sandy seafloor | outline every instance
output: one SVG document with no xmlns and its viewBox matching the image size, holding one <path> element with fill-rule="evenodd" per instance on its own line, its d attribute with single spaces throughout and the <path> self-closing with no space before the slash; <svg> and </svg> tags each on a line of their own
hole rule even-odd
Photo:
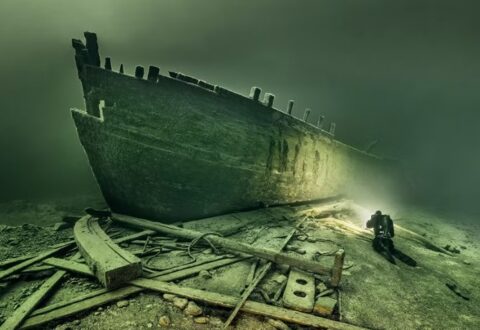
<svg viewBox="0 0 480 330">
<path fill-rule="evenodd" d="M 480 329 L 480 219 L 472 216 L 449 216 L 412 206 L 390 212 L 396 224 L 413 231 L 440 247 L 449 246 L 459 251 L 450 256 L 428 248 L 416 241 L 408 239 L 399 232 L 394 240 L 397 248 L 412 257 L 419 263 L 414 269 L 400 262 L 393 266 L 372 250 L 368 236 L 372 234 L 363 228 L 370 209 L 356 212 L 340 212 L 326 218 L 312 219 L 307 225 L 309 236 L 324 239 L 323 247 L 318 243 L 296 242 L 309 253 L 317 249 L 328 250 L 328 240 L 345 249 L 347 268 L 344 272 L 341 288 L 341 313 L 343 321 L 370 329 Z M 43 250 L 52 245 L 69 239 L 72 235 L 71 229 L 53 231 L 51 227 L 66 215 L 79 215 L 86 206 L 99 208 L 106 207 L 101 198 L 92 196 L 59 199 L 54 202 L 15 201 L 0 203 L 0 260 Z M 177 329 L 206 329 L 219 328 L 228 315 L 228 311 L 203 305 L 203 315 L 208 318 L 208 324 L 199 324 L 163 299 L 161 294 L 150 292 L 127 298 L 126 306 L 120 307 L 115 303 L 82 313 L 47 326 L 44 328 L 71 329 L 157 329 L 166 328 L 159 319 L 166 315 L 171 322 L 168 328 Z M 4 282 L 0 288 L 0 318 L 4 319 L 41 284 L 43 278 L 34 276 L 8 284 Z M 69 289 L 57 294 L 56 300 L 68 299 L 86 290 L 100 288 L 98 283 L 67 276 L 66 285 Z M 266 322 L 265 318 L 241 313 L 234 324 L 235 329 L 274 329 L 275 322 Z M 241 282 L 249 268 L 248 264 L 228 268 L 233 282 Z M 464 299 L 448 288 L 446 284 L 455 282 L 468 299 Z M 187 280 L 183 284 L 199 285 L 194 279 Z M 223 270 L 218 272 L 218 279 L 225 275 Z M 306 328 L 288 324 L 292 328 Z M 348 223 L 352 228 L 339 225 Z"/>
</svg>

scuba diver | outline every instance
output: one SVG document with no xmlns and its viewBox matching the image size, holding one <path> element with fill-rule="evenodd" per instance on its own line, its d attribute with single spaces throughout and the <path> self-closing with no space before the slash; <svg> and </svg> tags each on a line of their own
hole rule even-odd
<svg viewBox="0 0 480 330">
<path fill-rule="evenodd" d="M 384 214 L 380 211 L 376 211 L 367 222 L 366 227 L 374 229 L 374 238 L 372 242 L 372 246 L 377 252 L 381 254 L 391 263 L 396 264 L 395 257 L 402 261 L 408 265 L 414 267 L 417 265 L 415 260 L 396 249 L 395 249 L 392 238 L 394 237 L 394 225 L 392 220 L 388 214 Z"/>
</svg>

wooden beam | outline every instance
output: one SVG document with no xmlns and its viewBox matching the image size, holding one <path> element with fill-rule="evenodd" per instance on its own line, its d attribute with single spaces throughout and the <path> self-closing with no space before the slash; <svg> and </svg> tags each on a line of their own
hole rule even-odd
<svg viewBox="0 0 480 330">
<path fill-rule="evenodd" d="M 74 235 L 79 249 L 86 262 L 97 278 L 108 290 L 117 287 L 130 280 L 141 276 L 142 272 L 142 265 L 140 259 L 117 245 L 111 239 L 101 228 L 96 218 L 86 215 L 76 222 L 74 228 Z"/>
<path fill-rule="evenodd" d="M 0 268 L 3 268 L 8 266 L 13 265 L 31 258 L 36 257 L 33 255 L 24 255 L 22 256 L 16 257 L 7 259 L 0 262 Z"/>
<path fill-rule="evenodd" d="M 0 280 L 5 278 L 22 270 L 49 257 L 55 254 L 72 246 L 74 243 L 73 241 L 64 244 L 59 247 L 47 251 L 40 254 L 35 257 L 26 260 L 20 263 L 5 270 L 0 272 Z"/>
<path fill-rule="evenodd" d="M 269 317 L 281 320 L 286 322 L 293 323 L 316 328 L 327 328 L 331 330 L 360 330 L 364 328 L 316 316 L 279 307 L 247 300 L 240 310 L 250 313 Z M 185 287 L 181 287 L 177 285 L 156 280 L 143 278 L 131 281 L 133 284 L 150 290 L 178 295 L 190 299 L 200 301 L 214 305 L 228 308 L 236 305 L 238 298 L 233 296 Z"/>
<path fill-rule="evenodd" d="M 331 270 L 316 262 L 302 258 L 294 257 L 281 253 L 267 249 L 255 247 L 243 243 L 238 241 L 212 235 L 209 235 L 208 238 L 213 244 L 231 251 L 241 252 L 255 256 L 280 264 L 286 264 L 303 270 L 326 275 L 330 275 Z M 114 214 L 112 219 L 118 223 L 139 228 L 148 229 L 174 236 L 192 240 L 206 235 L 200 232 L 186 229 L 175 226 L 159 223 L 124 215 Z"/>
<path fill-rule="evenodd" d="M 65 270 L 83 275 L 90 276 L 95 276 L 94 274 L 87 265 L 80 263 L 75 261 L 52 257 L 49 258 L 44 260 L 43 263 L 60 269 Z"/>
<path fill-rule="evenodd" d="M 27 329 L 39 326 L 48 322 L 94 308 L 127 297 L 145 290 L 137 286 L 131 285 L 122 288 L 110 291 L 103 289 L 81 296 L 75 298 L 69 301 L 50 305 L 34 311 L 28 319 L 21 325 L 21 329 Z M 199 265 L 167 274 L 158 276 L 154 275 L 151 277 L 163 281 L 171 281 L 185 278 L 194 274 L 198 274 L 200 271 L 213 269 L 249 259 L 251 257 L 237 257 L 213 261 L 209 263 Z"/>
</svg>

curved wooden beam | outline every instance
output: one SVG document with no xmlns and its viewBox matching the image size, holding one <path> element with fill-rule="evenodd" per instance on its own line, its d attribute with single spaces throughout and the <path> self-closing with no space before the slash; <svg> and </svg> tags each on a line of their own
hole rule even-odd
<svg viewBox="0 0 480 330">
<path fill-rule="evenodd" d="M 74 227 L 74 236 L 80 251 L 87 264 L 98 279 L 107 289 L 115 288 L 128 281 L 141 276 L 142 272 L 141 260 L 129 252 L 121 248 L 115 243 L 110 238 L 102 229 L 99 224 L 97 219 L 87 215 L 78 220 Z"/>
</svg>

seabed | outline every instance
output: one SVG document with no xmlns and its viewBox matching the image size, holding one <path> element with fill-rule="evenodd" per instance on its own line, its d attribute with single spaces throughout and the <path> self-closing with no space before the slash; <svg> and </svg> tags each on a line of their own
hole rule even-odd
<svg viewBox="0 0 480 330">
<path fill-rule="evenodd" d="M 396 224 L 395 246 L 418 262 L 417 268 L 399 262 L 391 264 L 371 247 L 372 232 L 364 227 L 372 211 L 350 200 L 338 199 L 302 205 L 275 207 L 187 222 L 181 227 L 202 232 L 223 232 L 224 237 L 259 248 L 279 250 L 292 230 L 297 229 L 283 250 L 286 255 L 315 261 L 327 268 L 331 268 L 339 251 L 345 250 L 340 285 L 332 287 L 330 276 L 305 274 L 313 277 L 315 302 L 321 296 L 334 303 L 330 311 L 314 309 L 306 314 L 334 322 L 331 328 L 344 329 L 364 328 L 371 329 L 478 329 L 480 319 L 478 275 L 480 271 L 479 223 L 465 218 L 448 218 L 416 207 L 404 208 L 390 213 Z M 82 309 L 83 298 L 105 290 L 95 276 L 67 270 L 61 280 L 21 324 L 20 328 L 31 326 L 50 329 L 221 329 L 232 311 L 232 307 L 223 307 L 198 299 L 138 288 L 134 292 Z M 195 244 L 188 240 L 156 233 L 120 243 L 121 248 L 141 258 L 145 277 L 164 274 L 164 280 L 176 288 L 193 288 L 185 294 L 192 295 L 196 290 L 239 298 L 265 266 L 266 261 L 225 250 L 203 240 Z M 13 258 L 37 255 L 73 238 L 73 225 L 85 206 L 105 207 L 100 200 L 84 198 L 67 204 L 31 203 L 20 201 L 0 204 L 0 271 L 0 275 L 15 264 L 5 262 Z M 59 268 L 39 261 L 0 280 L 0 317 L 3 322 L 25 307 L 25 303 Z M 290 310 L 297 308 L 286 307 L 284 291 L 292 271 L 287 265 L 273 263 L 247 300 Z M 256 311 L 240 311 L 229 327 L 233 329 L 308 329 L 313 327 L 257 314 Z M 141 231 L 103 220 L 100 225 L 115 240 Z M 45 322 L 68 302 L 79 311 Z M 191 267 L 217 261 L 220 266 L 188 273 Z M 169 275 L 180 269 L 184 271 L 183 276 Z M 61 253 L 55 257 L 63 258 L 67 255 Z"/>
</svg>

